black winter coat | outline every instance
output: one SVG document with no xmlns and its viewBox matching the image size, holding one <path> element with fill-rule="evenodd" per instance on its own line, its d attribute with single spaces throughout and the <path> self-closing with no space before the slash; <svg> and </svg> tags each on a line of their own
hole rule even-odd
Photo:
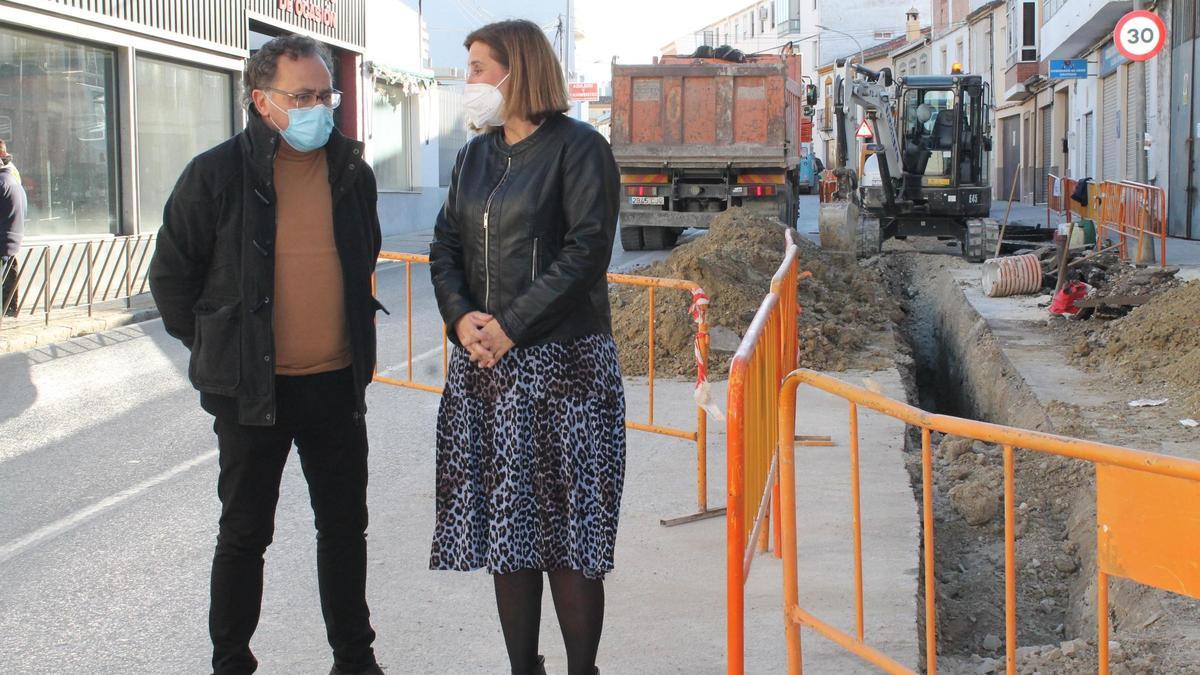
<svg viewBox="0 0 1200 675">
<path fill-rule="evenodd" d="M 611 332 L 607 274 L 615 235 L 620 197 L 619 173 L 608 142 L 592 126 L 562 115 L 553 115 L 526 139 L 510 147 L 499 130 L 475 137 L 459 151 L 447 199 L 437 219 L 434 240 L 430 248 L 431 274 L 439 307 L 452 339 L 457 343 L 454 325 L 467 313 L 478 310 L 493 315 L 516 346 L 521 347 Z"/>
<path fill-rule="evenodd" d="M 275 192 L 273 188 L 273 163 L 281 138 L 251 110 L 249 125 L 242 133 L 190 161 L 167 202 L 149 277 L 151 290 L 167 331 L 191 350 L 189 378 L 201 395 L 202 407 L 215 415 L 235 415 L 240 424 L 270 426 L 275 422 L 275 364 L 272 301 L 274 293 Z M 371 281 L 381 244 L 376 182 L 372 170 L 363 160 L 363 145 L 334 131 L 326 147 L 333 212 L 334 238 L 342 268 L 358 415 L 365 413 L 365 388 L 372 378 L 376 359 L 375 311 L 382 308 L 372 295 Z"/>
</svg>

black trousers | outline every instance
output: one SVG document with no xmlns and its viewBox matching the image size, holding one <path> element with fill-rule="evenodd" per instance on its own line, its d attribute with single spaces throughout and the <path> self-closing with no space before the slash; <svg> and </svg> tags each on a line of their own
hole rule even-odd
<svg viewBox="0 0 1200 675">
<path fill-rule="evenodd" d="M 0 308 L 6 316 L 16 316 L 18 312 L 16 295 L 19 270 L 17 259 L 14 255 L 13 257 L 0 257 L 0 276 L 2 276 L 2 283 L 0 283 Z"/>
<path fill-rule="evenodd" d="M 317 532 L 317 565 L 321 606 L 336 667 L 345 672 L 357 672 L 375 664 L 372 644 L 375 638 L 365 597 L 367 505 L 366 501 L 368 445 L 364 420 L 358 413 L 351 371 L 347 370 L 301 377 L 277 376 L 277 423 L 271 427 L 242 426 L 234 419 L 218 416 L 213 426 L 218 438 L 220 471 L 217 491 L 223 506 L 212 570 L 209 628 L 213 644 L 213 668 L 216 673 L 252 673 L 258 665 L 248 645 L 259 621 L 263 588 L 264 552 L 272 540 L 282 472 L 294 441 L 308 486 Z"/>
</svg>

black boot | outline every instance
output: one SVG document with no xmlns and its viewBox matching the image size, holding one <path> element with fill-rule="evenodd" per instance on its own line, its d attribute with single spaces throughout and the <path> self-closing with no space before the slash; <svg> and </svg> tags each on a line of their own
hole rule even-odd
<svg viewBox="0 0 1200 675">
<path fill-rule="evenodd" d="M 371 666 L 363 671 L 358 671 L 363 675 L 383 675 L 383 671 L 378 664 Z M 351 675 L 339 669 L 335 666 L 330 670 L 330 675 Z"/>
<path fill-rule="evenodd" d="M 544 665 L 545 661 L 545 657 L 542 655 L 538 655 L 536 664 L 533 669 L 528 675 L 548 675 Z"/>
</svg>

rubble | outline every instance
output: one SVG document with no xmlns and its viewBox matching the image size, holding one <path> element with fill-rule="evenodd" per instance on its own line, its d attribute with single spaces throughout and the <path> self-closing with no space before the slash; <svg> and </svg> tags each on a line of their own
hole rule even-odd
<svg viewBox="0 0 1200 675">
<path fill-rule="evenodd" d="M 1200 282 L 1194 281 L 1165 290 L 1121 318 L 1117 319 L 1078 339 L 1074 349 L 1075 356 L 1087 366 L 1097 369 L 1120 369 L 1133 383 L 1164 382 L 1178 387 L 1186 394 L 1182 404 L 1191 412 L 1200 412 L 1200 311 Z"/>
<path fill-rule="evenodd" d="M 635 273 L 645 276 L 688 279 L 697 282 L 709 297 L 710 350 L 709 373 L 713 378 L 726 375 L 736 347 L 770 288 L 771 279 L 781 264 L 785 250 L 784 228 L 775 220 L 733 207 L 713 220 L 707 233 L 676 248 L 667 259 Z M 813 273 L 812 279 L 801 281 L 797 299 L 802 307 L 799 322 L 800 366 L 823 370 L 841 371 L 853 367 L 878 367 L 880 358 L 871 348 L 872 342 L 889 328 L 897 303 L 887 294 L 877 269 L 841 262 L 806 240 L 800 240 L 800 269 Z M 687 308 L 691 299 L 683 292 L 657 290 L 655 297 L 655 373 L 660 376 L 689 376 L 695 373 L 693 345 L 695 326 Z M 617 285 L 611 292 L 613 330 L 619 347 L 622 372 L 626 375 L 646 375 L 648 359 L 647 329 L 650 302 L 645 289 Z"/>
</svg>

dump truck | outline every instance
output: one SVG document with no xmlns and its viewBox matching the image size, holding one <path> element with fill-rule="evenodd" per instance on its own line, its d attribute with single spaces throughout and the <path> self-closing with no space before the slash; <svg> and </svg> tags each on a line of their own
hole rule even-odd
<svg viewBox="0 0 1200 675">
<path fill-rule="evenodd" d="M 811 147 L 811 120 L 804 108 L 816 102 L 816 88 L 801 84 L 799 55 L 777 54 L 745 55 L 726 47 L 690 55 L 658 57 L 653 64 L 614 64 L 611 144 L 621 175 L 620 239 L 625 250 L 670 249 L 687 228 L 705 228 L 718 213 L 736 206 L 771 215 L 794 227 L 797 215 L 803 145 Z"/>
<path fill-rule="evenodd" d="M 893 78 L 889 68 L 876 71 L 841 59 L 837 64 L 833 90 L 838 152 L 830 167 L 839 184 L 834 199 L 820 207 L 819 228 L 823 248 L 866 256 L 877 254 L 884 239 L 924 235 L 960 241 L 963 255 L 975 263 L 995 254 L 1000 227 L 990 215 L 991 199 L 989 157 L 992 147 L 989 86 L 980 76 L 961 72 Z"/>
</svg>

